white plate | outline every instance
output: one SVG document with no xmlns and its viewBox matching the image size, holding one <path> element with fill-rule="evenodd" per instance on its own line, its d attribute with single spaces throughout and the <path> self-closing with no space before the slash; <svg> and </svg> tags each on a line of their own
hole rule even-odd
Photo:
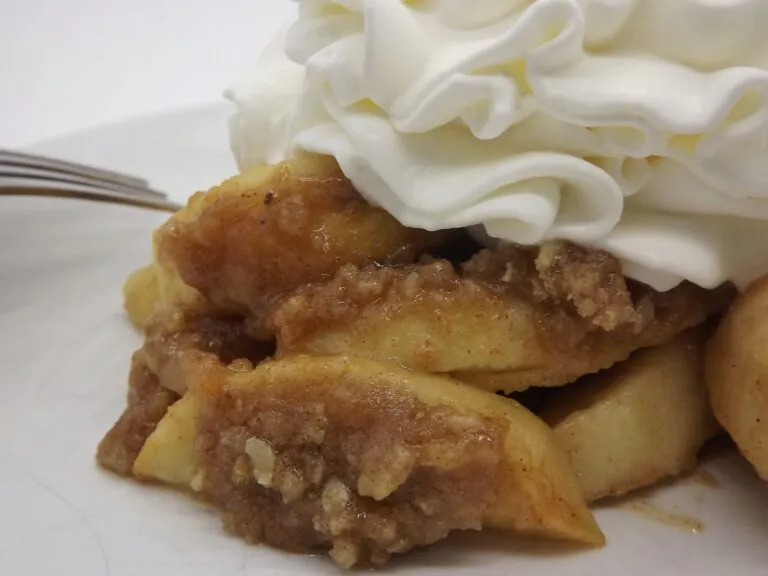
<svg viewBox="0 0 768 576">
<path fill-rule="evenodd" d="M 113 576 L 229 576 L 252 574 L 338 573 L 327 558 L 297 556 L 247 544 L 224 534 L 215 514 L 171 491 L 134 484 L 103 472 L 94 465 L 95 445 L 123 409 L 130 353 L 140 342 L 121 310 L 120 285 L 129 272 L 148 261 L 150 232 L 164 217 L 160 214 L 136 209 L 62 200 L 1 198 L 0 203 L 0 477 L 0 575 Z M 486 575 L 546 576 L 612 574 L 627 576 L 689 574 L 704 575 L 765 575 L 768 564 L 768 489 L 736 455 L 721 455 L 705 465 L 720 483 L 717 488 L 692 478 L 642 496 L 662 511 L 697 519 L 706 526 L 700 533 L 629 510 L 627 505 L 599 508 L 597 515 L 610 543 L 602 550 L 569 554 L 552 546 L 524 544 L 502 535 L 464 536 L 393 562 L 391 570 L 399 574 L 468 574 L 476 570 Z M 220 105 L 112 126 L 42 145 L 38 151 L 138 174 L 177 197 L 205 187 L 235 171 L 226 147 L 226 107 Z"/>
</svg>

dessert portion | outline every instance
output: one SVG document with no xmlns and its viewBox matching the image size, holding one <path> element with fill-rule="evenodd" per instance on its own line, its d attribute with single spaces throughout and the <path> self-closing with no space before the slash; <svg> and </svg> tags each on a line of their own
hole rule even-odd
<svg viewBox="0 0 768 576">
<path fill-rule="evenodd" d="M 195 494 L 220 508 L 226 528 L 252 542 L 262 542 L 296 551 L 329 550 L 340 566 L 383 562 L 392 554 L 433 543 L 453 530 L 492 527 L 595 545 L 603 541 L 585 501 L 630 490 L 687 469 L 699 447 L 712 431 L 702 383 L 687 351 L 693 336 L 675 336 L 726 309 L 734 293 L 728 285 L 712 291 L 685 282 L 664 294 L 622 276 L 618 261 L 607 253 L 559 241 L 532 247 L 481 248 L 464 231 L 427 235 L 429 243 L 411 243 L 398 262 L 348 249 L 346 238 L 364 238 L 355 220 L 324 230 L 323 257 L 299 264 L 282 228 L 266 226 L 260 234 L 233 221 L 275 221 L 285 197 L 300 205 L 314 201 L 315 187 L 291 188 L 299 179 L 325 182 L 330 174 L 351 195 L 333 162 L 303 153 L 286 163 L 238 177 L 195 198 L 155 232 L 155 263 L 132 276 L 125 285 L 126 304 L 134 322 L 144 330 L 145 342 L 134 358 L 127 409 L 99 446 L 98 461 L 107 469 L 142 480 L 165 482 Z M 530 386 L 576 386 L 572 394 L 548 398 L 542 412 L 553 430 L 530 410 L 474 380 L 502 381 L 501 390 L 518 391 Z M 649 402 L 661 396 L 670 408 L 670 452 L 643 459 L 648 443 Z M 602 395 L 590 410 L 575 410 L 589 384 L 571 382 L 619 362 L 616 368 L 598 373 Z M 285 262 L 267 281 L 251 271 L 268 244 L 273 262 Z M 563 436 L 557 410 L 579 420 L 577 437 Z M 629 393 L 635 398 L 623 411 L 627 427 L 605 415 Z M 388 236 L 400 239 L 419 236 L 393 221 Z M 591 442 L 595 434 L 609 434 L 614 446 Z M 623 459 L 610 459 L 609 451 L 627 448 Z M 316 222 L 328 222 L 328 212 L 317 210 Z M 225 245 L 239 237 L 236 256 Z M 644 385 L 648 380 L 667 382 L 666 387 Z M 584 472 L 596 467 L 598 480 Z M 581 460 L 569 455 L 577 445 Z M 297 268 L 309 270 L 303 282 Z"/>
<path fill-rule="evenodd" d="M 296 24 L 278 37 L 246 81 L 229 92 L 238 109 L 231 122 L 232 146 L 243 173 L 195 196 L 154 233 L 153 262 L 127 279 L 125 309 L 146 340 L 134 357 L 126 410 L 98 447 L 99 464 L 122 475 L 170 484 L 216 506 L 228 530 L 246 539 L 296 551 L 328 551 L 341 567 L 384 563 L 391 555 L 432 544 L 452 531 L 490 527 L 597 546 L 604 541 L 586 503 L 635 490 L 690 469 L 702 444 L 718 431 L 706 393 L 705 376 L 715 415 L 761 474 L 766 475 L 764 381 L 759 347 L 764 281 L 737 298 L 738 291 L 768 272 L 768 180 L 762 166 L 768 72 L 762 64 L 761 22 L 768 21 L 768 4 L 748 0 L 718 3 L 700 0 L 487 0 L 467 8 L 451 0 L 303 0 Z M 705 351 L 705 342 L 723 313 L 726 319 Z"/>
</svg>

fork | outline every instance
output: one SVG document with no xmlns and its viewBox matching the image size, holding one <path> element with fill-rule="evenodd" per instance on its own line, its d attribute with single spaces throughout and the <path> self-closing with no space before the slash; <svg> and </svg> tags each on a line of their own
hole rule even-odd
<svg viewBox="0 0 768 576">
<path fill-rule="evenodd" d="M 138 206 L 172 212 L 177 211 L 181 206 L 169 200 L 166 195 L 149 187 L 148 182 L 140 178 L 111 171 L 80 164 L 22 152 L 0 149 L 0 196 L 19 195 L 74 198 Z"/>
</svg>

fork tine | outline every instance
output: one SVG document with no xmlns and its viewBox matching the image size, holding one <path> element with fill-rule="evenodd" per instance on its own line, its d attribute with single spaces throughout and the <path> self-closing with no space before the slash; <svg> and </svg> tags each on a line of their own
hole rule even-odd
<svg viewBox="0 0 768 576">
<path fill-rule="evenodd" d="M 165 198 L 164 194 L 144 186 L 139 186 L 113 181 L 95 179 L 82 175 L 58 172 L 36 167 L 25 167 L 0 163 L 0 179 L 10 179 L 14 181 L 14 186 L 23 184 L 20 180 L 31 181 L 37 185 L 38 181 L 56 182 L 78 186 L 82 185 L 95 188 L 99 188 L 154 198 Z"/>
<path fill-rule="evenodd" d="M 80 199 L 129 205 L 148 208 L 170 212 L 177 212 L 181 206 L 164 198 L 160 198 L 153 196 L 145 196 L 85 186 L 76 187 L 71 184 L 52 181 L 40 181 L 37 185 L 33 185 L 31 180 L 25 180 L 21 186 L 14 186 L 10 179 L 0 179 L 0 196 L 36 196 Z"/>
<path fill-rule="evenodd" d="M 145 179 L 108 170 L 43 156 L 23 152 L 4 149 L 0 149 L 0 165 L 12 166 L 48 170 L 52 172 L 77 175 L 92 178 L 96 180 L 120 183 L 127 186 L 147 188 L 147 183 Z"/>
<path fill-rule="evenodd" d="M 168 200 L 164 194 L 150 188 L 144 179 L 98 168 L 22 152 L 0 149 L 0 195 L 30 195 L 78 198 L 148 207 L 169 211 L 177 211 L 181 206 Z"/>
</svg>

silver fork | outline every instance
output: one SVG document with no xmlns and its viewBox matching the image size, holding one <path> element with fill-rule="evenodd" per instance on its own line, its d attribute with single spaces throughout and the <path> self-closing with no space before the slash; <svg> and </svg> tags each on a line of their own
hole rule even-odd
<svg viewBox="0 0 768 576">
<path fill-rule="evenodd" d="M 74 198 L 131 205 L 173 212 L 177 211 L 181 206 L 169 200 L 164 194 L 149 187 L 148 182 L 140 178 L 80 164 L 22 152 L 0 149 L 0 195 L 24 195 Z"/>
</svg>

